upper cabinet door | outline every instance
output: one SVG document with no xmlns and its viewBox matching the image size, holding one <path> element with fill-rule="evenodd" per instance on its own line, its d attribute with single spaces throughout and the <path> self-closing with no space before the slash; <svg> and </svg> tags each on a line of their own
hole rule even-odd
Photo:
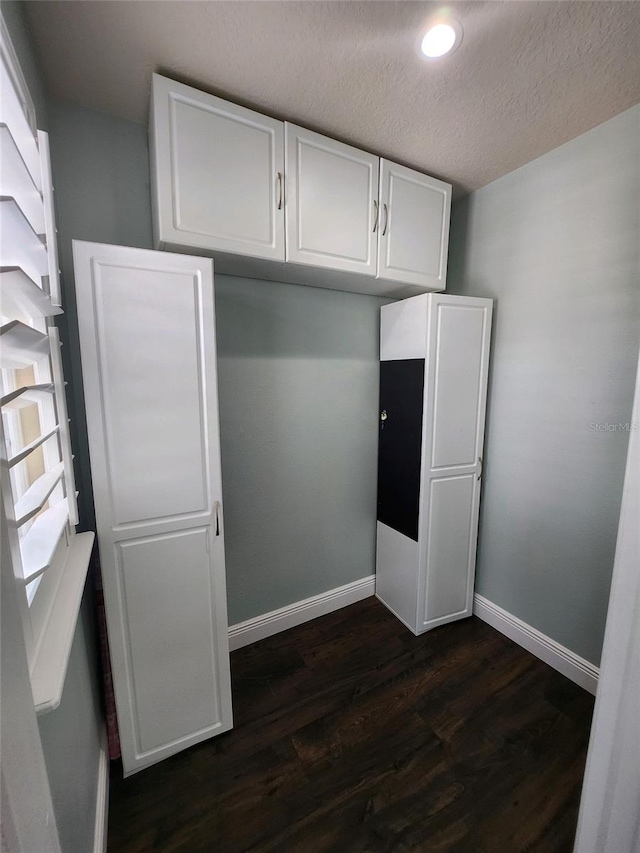
<svg viewBox="0 0 640 853">
<path fill-rule="evenodd" d="M 451 199 L 451 185 L 383 159 L 381 163 L 379 236 L 378 247 L 378 278 L 388 279 L 435 290 L 444 290 L 446 286 L 446 277 Z"/>
<path fill-rule="evenodd" d="M 284 126 L 281 122 L 154 74 L 152 103 L 151 142 L 155 240 L 158 246 L 188 247 L 284 260 Z"/>
<path fill-rule="evenodd" d="M 344 271 L 376 275 L 377 209 L 379 158 L 375 156 L 308 130 L 286 123 L 286 203 L 287 261 Z"/>
</svg>

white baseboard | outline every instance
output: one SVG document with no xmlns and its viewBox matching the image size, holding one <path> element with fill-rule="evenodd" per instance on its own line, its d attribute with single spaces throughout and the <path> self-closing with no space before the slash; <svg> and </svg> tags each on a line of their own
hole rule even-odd
<svg viewBox="0 0 640 853">
<path fill-rule="evenodd" d="M 371 596 L 375 595 L 375 575 L 371 575 L 337 588 L 237 624 L 229 626 L 229 646 L 232 651 L 339 609 Z"/>
<path fill-rule="evenodd" d="M 549 637 L 479 594 L 474 594 L 474 614 L 558 671 L 594 695 L 598 684 L 599 668 Z"/>
<path fill-rule="evenodd" d="M 108 812 L 109 790 L 109 762 L 106 728 L 103 733 L 98 772 L 98 786 L 96 800 L 95 823 L 93 853 L 106 853 L 107 847 Z"/>
<path fill-rule="evenodd" d="M 229 646 L 231 651 L 243 647 L 371 596 L 375 595 L 375 574 L 351 583 L 229 627 Z M 597 667 L 549 637 L 480 595 L 474 594 L 474 614 L 588 691 L 595 695 L 600 671 Z"/>
</svg>

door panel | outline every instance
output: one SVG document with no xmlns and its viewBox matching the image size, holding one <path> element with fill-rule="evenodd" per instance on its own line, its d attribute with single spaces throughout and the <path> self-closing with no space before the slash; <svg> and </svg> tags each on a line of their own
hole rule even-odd
<svg viewBox="0 0 640 853">
<path fill-rule="evenodd" d="M 466 307 L 444 304 L 437 307 L 435 320 L 437 340 L 436 344 L 434 372 L 435 380 L 433 418 L 433 434 L 431 452 L 431 467 L 437 468 L 476 464 L 478 454 L 478 414 L 479 416 L 482 361 L 482 349 L 485 315 L 484 307 Z"/>
<path fill-rule="evenodd" d="M 386 278 L 438 290 L 444 289 L 446 285 L 451 189 L 450 185 L 383 159 L 381 163 L 380 196 L 381 207 L 377 274 L 379 278 Z"/>
<path fill-rule="evenodd" d="M 389 265 L 399 270 L 438 277 L 440 269 L 440 259 L 438 254 L 425 236 L 431 234 L 440 237 L 444 210 L 444 198 L 442 193 L 435 192 L 414 181 L 403 179 L 391 174 L 389 180 L 389 197 L 390 219 L 388 229 L 390 237 L 388 242 L 387 251 Z"/>
<path fill-rule="evenodd" d="M 467 608 L 469 572 L 472 544 L 472 531 L 475 473 L 462 476 L 431 480 L 430 488 L 426 570 L 425 622 L 464 613 Z"/>
<path fill-rule="evenodd" d="M 212 261 L 188 256 L 73 241 L 77 300 L 90 455 L 107 620 L 124 771 L 127 775 L 232 726 L 221 492 Z"/>
<path fill-rule="evenodd" d="M 109 463 L 109 487 L 115 523 L 120 524 L 205 510 L 208 503 L 205 456 L 205 389 L 198 368 L 201 346 L 200 330 L 193 320 L 201 311 L 201 284 L 196 276 L 151 269 L 128 269 L 102 262 L 94 264 L 94 296 L 97 327 L 98 363 L 108 421 L 105 425 L 106 452 Z M 142 329 L 148 324 L 156 334 L 144 335 Z M 171 460 L 171 464 L 158 464 L 159 459 Z"/>
<path fill-rule="evenodd" d="M 284 213 L 282 201 L 282 178 L 284 171 L 284 127 L 283 123 L 154 74 L 153 83 L 153 134 L 152 143 L 158 242 L 198 247 L 280 260 L 284 260 Z"/>
<path fill-rule="evenodd" d="M 173 98 L 171 102 L 171 126 L 174 149 L 174 213 L 177 230 L 272 245 L 273 219 L 270 209 L 273 196 L 272 152 L 274 132 L 254 124 L 250 125 L 235 120 L 226 113 L 201 109 Z M 263 203 L 247 204 L 248 199 Z"/>
<path fill-rule="evenodd" d="M 287 157 L 286 162 L 287 186 L 286 223 L 287 231 L 287 260 L 301 263 L 375 275 L 375 205 L 378 188 L 378 157 L 286 122 L 285 128 Z"/>
<path fill-rule="evenodd" d="M 380 405 L 378 479 L 378 521 L 414 540 L 418 541 L 419 503 L 422 432 L 424 376 L 424 359 L 409 359 L 380 362 Z"/>
<path fill-rule="evenodd" d="M 216 687 L 219 677 L 210 653 L 215 643 L 215 628 L 211 605 L 212 596 L 207 529 L 201 528 L 117 543 L 118 559 L 122 579 L 123 613 L 129 648 L 131 689 L 135 697 L 134 729 L 138 755 L 142 755 L 197 732 L 218 727 L 222 724 L 220 702 Z"/>
</svg>

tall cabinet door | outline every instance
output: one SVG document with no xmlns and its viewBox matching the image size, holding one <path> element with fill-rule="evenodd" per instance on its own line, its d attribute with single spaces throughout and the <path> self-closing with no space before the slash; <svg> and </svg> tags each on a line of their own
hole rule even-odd
<svg viewBox="0 0 640 853">
<path fill-rule="evenodd" d="M 186 246 L 284 261 L 284 126 L 281 122 L 160 76 L 153 75 L 151 146 L 155 236 L 158 247 Z"/>
<path fill-rule="evenodd" d="M 85 398 L 100 555 L 124 770 L 127 775 L 232 727 L 219 443 L 213 279 L 212 261 L 200 258 L 76 241 L 73 246 Z"/>
<path fill-rule="evenodd" d="M 286 241 L 288 261 L 375 276 L 378 217 L 377 201 L 379 160 L 376 156 L 286 122 Z"/>
<path fill-rule="evenodd" d="M 471 615 L 472 611 L 487 386 L 492 306 L 491 300 L 431 294 L 427 333 L 427 355 L 425 371 L 425 424 L 420 519 L 420 567 L 418 594 L 418 633 L 449 621 Z"/>
<path fill-rule="evenodd" d="M 451 200 L 451 185 L 383 159 L 381 163 L 380 180 L 380 209 L 377 278 L 388 279 L 435 290 L 443 290 L 446 286 L 446 278 Z"/>
</svg>

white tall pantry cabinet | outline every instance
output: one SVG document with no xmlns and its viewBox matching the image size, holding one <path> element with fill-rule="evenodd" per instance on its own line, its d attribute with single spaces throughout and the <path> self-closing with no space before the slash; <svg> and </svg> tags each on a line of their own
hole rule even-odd
<svg viewBox="0 0 640 853">
<path fill-rule="evenodd" d="M 74 258 L 84 389 L 98 537 L 124 773 L 137 771 L 195 743 L 228 730 L 232 726 L 217 390 L 213 273 L 211 260 L 189 256 L 74 241 Z"/>
<path fill-rule="evenodd" d="M 492 300 L 439 294 L 421 295 L 385 306 L 381 310 L 380 420 L 376 590 L 377 597 L 416 634 L 472 614 L 474 580 L 492 311 Z"/>
</svg>

